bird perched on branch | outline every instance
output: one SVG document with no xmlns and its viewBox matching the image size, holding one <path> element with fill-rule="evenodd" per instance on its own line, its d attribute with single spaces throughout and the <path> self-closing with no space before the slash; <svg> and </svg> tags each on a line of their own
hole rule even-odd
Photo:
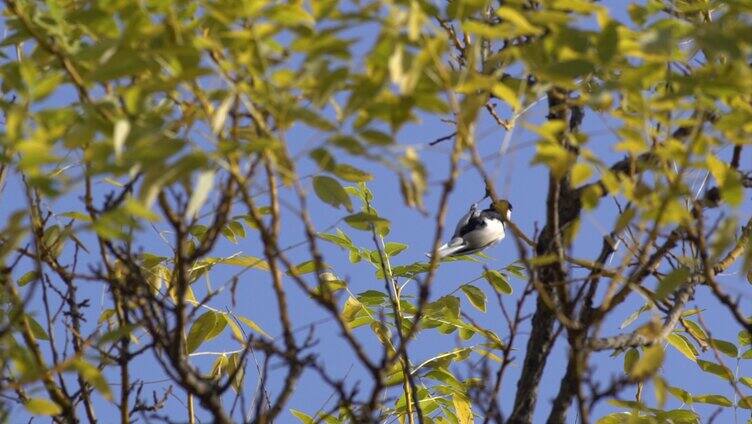
<svg viewBox="0 0 752 424">
<path fill-rule="evenodd" d="M 508 200 L 500 200 L 490 204 L 487 209 L 479 211 L 477 204 L 472 204 L 467 214 L 460 219 L 450 242 L 441 246 L 437 252 L 439 258 L 472 254 L 479 252 L 492 245 L 496 244 L 505 237 L 505 226 L 502 219 L 502 213 L 508 221 L 511 217 L 512 205 Z"/>
</svg>

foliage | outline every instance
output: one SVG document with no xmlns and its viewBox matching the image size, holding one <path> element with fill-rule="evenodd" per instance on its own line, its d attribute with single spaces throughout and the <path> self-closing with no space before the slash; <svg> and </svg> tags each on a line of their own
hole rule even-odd
<svg viewBox="0 0 752 424">
<path fill-rule="evenodd" d="M 6 0 L 0 67 L 4 127 L 0 133 L 0 189 L 4 194 L 0 251 L 0 362 L 4 413 L 52 416 L 56 422 L 95 421 L 118 410 L 120 422 L 180 415 L 190 422 L 203 415 L 213 422 L 268 422 L 296 418 L 301 422 L 531 423 L 535 412 L 562 423 L 576 411 L 581 422 L 701 422 L 707 418 L 692 406 L 705 403 L 731 415 L 750 408 L 752 323 L 747 302 L 726 286 L 725 272 L 752 277 L 749 141 L 752 130 L 752 6 L 744 1 L 658 0 L 630 3 L 624 16 L 604 4 L 585 0 L 431 1 L 48 1 Z M 436 284 L 441 264 L 434 256 L 417 262 L 401 259 L 417 250 L 392 229 L 397 203 L 431 217 L 424 233 L 435 253 L 455 211 L 450 201 L 462 170 L 478 173 L 495 202 L 499 193 L 481 151 L 476 122 L 490 118 L 506 136 L 496 150 L 503 156 L 518 126 L 536 134 L 534 165 L 548 177 L 540 231 L 505 223 L 518 259 L 499 264 L 483 255 L 457 258 L 471 276 L 453 285 Z M 326 366 L 313 325 L 302 331 L 296 293 L 336 326 L 336 341 L 357 369 L 352 376 Z M 548 355 L 556 340 L 567 352 L 567 366 L 551 405 L 537 397 Z M 697 378 L 717 378 L 728 388 L 723 394 L 676 387 L 665 374 L 691 362 Z M 582 253 L 573 247 L 601 235 L 579 231 L 582 218 L 607 208 L 616 220 L 603 234 L 601 250 Z M 449 136 L 405 145 L 399 135 L 426 116 L 447 120 Z M 312 374 L 335 400 L 316 407 L 293 404 L 294 395 L 313 389 L 297 382 Z M 260 290 L 269 289 L 269 305 L 247 314 L 235 292 Z M 614 143 L 582 131 L 585 116 L 600 116 L 613 131 Z M 414 340 L 425 337 L 455 344 L 415 358 Z M 429 165 L 427 152 L 449 145 L 444 168 Z M 713 335 L 722 326 L 734 326 L 738 340 L 723 340 Z M 150 397 L 142 391 L 158 372 L 166 380 Z M 611 376 L 596 375 L 599 360 L 619 364 Z M 545 119 L 525 125 L 526 112 L 547 107 Z M 375 197 L 373 186 L 390 184 L 394 198 Z M 368 291 L 354 291 L 350 277 L 374 282 Z M 520 368 L 516 391 L 507 381 L 509 365 Z M 614 322 L 621 307 L 632 308 L 620 328 Z M 293 230 L 305 240 L 288 246 L 284 239 Z M 711 307 L 728 322 L 704 320 Z M 336 268 L 347 260 L 356 276 Z M 336 216 L 337 222 L 327 228 L 323 216 Z M 262 319 L 279 327 L 265 331 Z M 667 360 L 676 352 L 686 363 Z"/>
</svg>

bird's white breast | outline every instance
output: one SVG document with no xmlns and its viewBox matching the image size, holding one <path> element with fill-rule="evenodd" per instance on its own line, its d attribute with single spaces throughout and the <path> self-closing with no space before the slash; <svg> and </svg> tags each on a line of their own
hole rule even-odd
<svg viewBox="0 0 752 424">
<path fill-rule="evenodd" d="M 468 245 L 480 247 L 486 246 L 499 241 L 504 238 L 505 234 L 504 226 L 501 221 L 490 219 L 484 219 L 485 226 L 474 230 L 464 235 L 463 237 Z"/>
</svg>

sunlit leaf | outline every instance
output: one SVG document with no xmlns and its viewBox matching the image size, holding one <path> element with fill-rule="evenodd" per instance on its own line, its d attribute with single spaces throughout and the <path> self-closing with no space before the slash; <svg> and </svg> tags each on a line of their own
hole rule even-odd
<svg viewBox="0 0 752 424">
<path fill-rule="evenodd" d="M 370 232 L 372 225 L 380 235 L 384 236 L 389 233 L 389 221 L 374 214 L 364 212 L 361 212 L 345 217 L 345 222 L 352 227 L 360 230 L 369 231 Z"/>
<path fill-rule="evenodd" d="M 680 284 L 687 283 L 687 280 L 690 275 L 689 269 L 685 267 L 681 267 L 672 271 L 661 280 L 656 291 L 656 298 L 659 300 L 665 299 L 669 294 L 673 293 Z"/>
<path fill-rule="evenodd" d="M 290 413 L 295 417 L 298 419 L 301 424 L 312 424 L 316 421 L 311 416 L 303 412 L 296 409 L 290 409 Z"/>
<path fill-rule="evenodd" d="M 644 353 L 631 369 L 629 373 L 632 378 L 639 380 L 645 379 L 655 373 L 663 363 L 664 353 L 663 347 L 659 344 L 656 344 L 645 349 Z"/>
<path fill-rule="evenodd" d="M 353 210 L 351 199 L 339 182 L 333 178 L 325 176 L 316 176 L 313 180 L 314 191 L 321 200 L 337 209 L 341 204 L 349 211 Z"/>
<path fill-rule="evenodd" d="M 482 290 L 472 285 L 468 284 L 461 285 L 462 292 L 464 293 L 472 305 L 477 309 L 482 312 L 486 312 L 486 297 Z"/>
<path fill-rule="evenodd" d="M 227 317 L 223 314 L 212 311 L 208 311 L 200 316 L 192 325 L 186 338 L 186 348 L 189 354 L 190 353 L 194 352 L 202 343 L 215 337 L 220 334 L 227 324 Z"/>
<path fill-rule="evenodd" d="M 724 366 L 711 362 L 699 359 L 695 362 L 697 362 L 698 366 L 704 371 L 715 375 L 723 379 L 730 381 L 734 379 L 734 375 L 729 369 Z"/>
<path fill-rule="evenodd" d="M 674 333 L 667 336 L 667 341 L 675 348 L 689 359 L 694 362 L 697 358 L 697 354 L 694 350 L 689 342 L 685 338 L 680 335 Z"/>
<path fill-rule="evenodd" d="M 114 126 L 113 139 L 114 150 L 116 158 L 120 159 L 123 153 L 125 142 L 130 132 L 130 124 L 126 119 L 121 119 L 116 122 Z"/>
<path fill-rule="evenodd" d="M 62 408 L 58 404 L 51 401 L 47 399 L 35 397 L 28 400 L 24 405 L 27 410 L 32 414 L 37 415 L 52 416 L 60 414 L 62 412 Z"/>
<path fill-rule="evenodd" d="M 459 424 L 470 424 L 474 422 L 474 418 L 471 404 L 469 400 L 463 395 L 459 394 L 454 394 L 452 397 L 452 402 L 454 406 L 455 413 Z"/>
<path fill-rule="evenodd" d="M 83 359 L 80 358 L 73 361 L 70 366 L 71 368 L 76 370 L 81 376 L 83 380 L 90 384 L 107 400 L 112 400 L 112 395 L 109 384 L 99 369 L 95 366 L 87 362 Z"/>
<path fill-rule="evenodd" d="M 512 295 L 513 290 L 506 277 L 498 271 L 494 270 L 488 270 L 484 272 L 485 279 L 499 292 L 508 295 Z"/>
<path fill-rule="evenodd" d="M 739 354 L 738 349 L 733 343 L 727 341 L 716 339 L 711 339 L 710 342 L 711 346 L 719 351 L 732 358 L 736 358 Z"/>
<path fill-rule="evenodd" d="M 734 405 L 729 399 L 724 396 L 715 394 L 709 394 L 707 395 L 702 395 L 693 397 L 694 402 L 712 404 L 726 407 Z"/>
<path fill-rule="evenodd" d="M 190 199 L 185 213 L 187 217 L 192 218 L 197 213 L 198 213 L 208 197 L 213 187 L 215 172 L 212 170 L 201 172 L 196 181 L 195 187 Z"/>
</svg>

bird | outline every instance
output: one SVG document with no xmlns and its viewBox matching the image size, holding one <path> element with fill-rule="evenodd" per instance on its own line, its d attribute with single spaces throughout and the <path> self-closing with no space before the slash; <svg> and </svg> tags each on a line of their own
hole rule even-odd
<svg viewBox="0 0 752 424">
<path fill-rule="evenodd" d="M 472 204 L 469 211 L 459 220 L 450 242 L 443 245 L 438 249 L 437 254 L 439 259 L 447 257 L 466 255 L 477 253 L 501 241 L 505 236 L 505 227 L 502 217 L 502 213 L 509 221 L 511 218 L 512 204 L 507 200 L 502 199 L 491 203 L 487 209 L 479 211 L 476 203 Z"/>
</svg>

